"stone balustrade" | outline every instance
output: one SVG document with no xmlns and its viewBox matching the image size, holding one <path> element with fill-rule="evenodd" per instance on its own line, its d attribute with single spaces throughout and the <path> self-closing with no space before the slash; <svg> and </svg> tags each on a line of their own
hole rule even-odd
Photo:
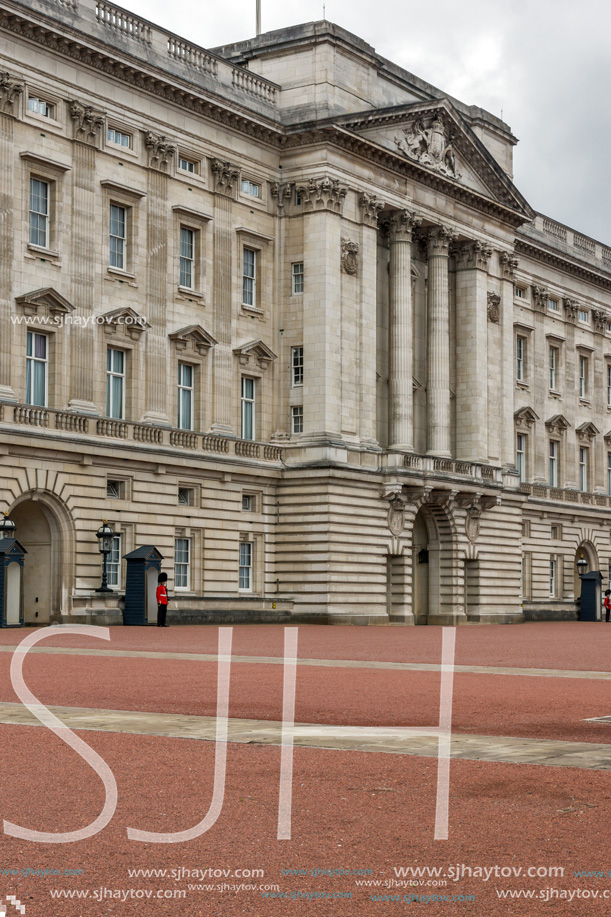
<svg viewBox="0 0 611 917">
<path fill-rule="evenodd" d="M 502 468 L 474 462 L 410 453 L 405 453 L 402 457 L 403 468 L 412 468 L 423 472 L 447 474 L 500 484 L 502 480 Z M 396 453 L 386 453 L 383 460 L 385 464 L 390 456 L 396 456 Z"/>
<path fill-rule="evenodd" d="M 566 488 L 559 488 L 553 487 L 543 484 L 521 483 L 520 490 L 524 494 L 539 499 L 549 500 L 553 502 L 561 502 L 595 506 L 598 507 L 611 507 L 611 496 L 605 494 L 579 491 Z"/>
</svg>

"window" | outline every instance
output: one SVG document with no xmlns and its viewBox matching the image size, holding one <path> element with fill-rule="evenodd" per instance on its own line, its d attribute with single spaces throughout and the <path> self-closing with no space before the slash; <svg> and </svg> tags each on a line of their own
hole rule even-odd
<svg viewBox="0 0 611 917">
<path fill-rule="evenodd" d="M 293 406 L 291 409 L 291 430 L 292 434 L 298 434 L 303 433 L 303 406 Z"/>
<path fill-rule="evenodd" d="M 261 186 L 257 183 L 247 180 L 242 179 L 241 184 L 241 192 L 257 198 L 261 198 Z"/>
<path fill-rule="evenodd" d="M 195 162 L 186 158 L 179 156 L 178 163 L 178 169 L 194 174 L 196 171 L 196 166 Z"/>
<path fill-rule="evenodd" d="M 178 428 L 188 430 L 193 430 L 193 366 L 179 362 L 178 367 Z"/>
<path fill-rule="evenodd" d="M 195 272 L 195 230 L 182 227 L 180 229 L 180 249 L 179 280 L 180 286 L 192 289 L 194 288 Z"/>
<path fill-rule="evenodd" d="M 110 208 L 110 266 L 123 270 L 126 268 L 126 208 L 111 203 Z"/>
<path fill-rule="evenodd" d="M 553 487 L 558 487 L 558 441 L 550 440 L 549 443 L 549 485 Z"/>
<path fill-rule="evenodd" d="M 530 599 L 531 595 L 531 586 L 532 578 L 531 574 L 532 568 L 532 556 L 530 552 L 525 552 L 522 556 L 522 597 L 525 599 Z"/>
<path fill-rule="evenodd" d="M 524 520 L 522 523 L 522 537 L 526 538 L 530 538 L 531 534 L 531 527 L 530 520 Z"/>
<path fill-rule="evenodd" d="M 588 311 L 583 309 L 579 309 L 578 312 L 578 320 L 582 322 L 588 323 L 589 321 L 589 315 Z"/>
<path fill-rule="evenodd" d="M 588 488 L 588 475 L 589 449 L 586 447 L 579 447 L 579 487 L 580 491 L 587 492 Z"/>
<path fill-rule="evenodd" d="M 242 510 L 250 512 L 254 511 L 254 499 L 253 495 L 243 494 L 242 497 Z"/>
<path fill-rule="evenodd" d="M 54 110 L 55 106 L 43 99 L 35 97 L 28 97 L 28 110 L 34 112 L 47 118 L 54 118 Z"/>
<path fill-rule="evenodd" d="M 131 148 L 131 138 L 129 134 L 120 131 L 113 128 L 108 128 L 107 137 L 108 142 L 118 145 L 125 148 Z"/>
<path fill-rule="evenodd" d="M 178 504 L 180 505 L 193 506 L 195 502 L 195 492 L 193 488 L 183 487 L 178 487 Z"/>
<path fill-rule="evenodd" d="M 107 497 L 114 499 L 124 499 L 125 493 L 125 482 L 120 480 L 113 480 L 107 479 Z"/>
<path fill-rule="evenodd" d="M 255 379 L 243 376 L 241 380 L 241 438 L 245 440 L 255 440 Z"/>
<path fill-rule="evenodd" d="M 588 397 L 589 389 L 589 361 L 587 357 L 583 356 L 579 356 L 579 396 L 584 399 Z"/>
<path fill-rule="evenodd" d="M 248 248 L 243 248 L 243 294 L 242 301 L 244 305 L 256 306 L 256 252 Z"/>
<path fill-rule="evenodd" d="M 189 590 L 190 586 L 190 570 L 191 544 L 189 538 L 175 538 L 175 565 L 174 567 L 175 589 Z"/>
<path fill-rule="evenodd" d="M 244 591 L 252 591 L 253 552 L 253 543 L 247 541 L 239 543 L 239 590 Z"/>
<path fill-rule="evenodd" d="M 607 406 L 611 408 L 611 364 L 607 364 Z"/>
<path fill-rule="evenodd" d="M 108 555 L 107 560 L 107 581 L 109 587 L 113 587 L 120 588 L 121 582 L 121 569 L 122 539 L 121 534 L 115 534 L 112 539 L 111 546 L 111 551 Z"/>
<path fill-rule="evenodd" d="M 304 267 L 303 262 L 299 262 L 291 264 L 292 274 L 292 294 L 300 294 L 304 292 Z"/>
<path fill-rule="evenodd" d="M 549 582 L 550 592 L 550 597 L 552 598 L 556 597 L 557 581 L 556 583 L 557 571 L 557 564 L 556 559 L 552 558 L 550 561 Z"/>
<path fill-rule="evenodd" d="M 30 227 L 29 238 L 30 244 L 47 248 L 49 240 L 49 183 L 30 177 Z"/>
<path fill-rule="evenodd" d="M 515 298 L 519 298 L 521 299 L 525 298 L 525 291 L 523 287 L 515 286 L 514 289 L 514 294 Z"/>
<path fill-rule="evenodd" d="M 526 340 L 526 338 L 518 335 L 516 342 L 516 380 L 521 382 L 525 381 Z"/>
<path fill-rule="evenodd" d="M 46 406 L 47 402 L 48 358 L 48 339 L 46 335 L 28 331 L 27 336 L 26 381 L 26 402 L 31 405 Z"/>
<path fill-rule="evenodd" d="M 607 491 L 610 496 L 611 494 L 611 452 L 607 452 Z"/>
<path fill-rule="evenodd" d="M 549 387 L 551 391 L 556 391 L 558 387 L 558 381 L 557 374 L 558 376 L 559 351 L 557 347 L 551 346 L 549 348 Z"/>
<path fill-rule="evenodd" d="M 292 368 L 292 387 L 298 387 L 303 386 L 304 370 L 303 346 L 293 347 L 291 360 Z"/>
<path fill-rule="evenodd" d="M 125 355 L 124 351 L 108 348 L 107 351 L 107 394 L 106 413 L 109 418 L 124 419 L 124 409 Z"/>
<path fill-rule="evenodd" d="M 549 297 L 551 298 L 548 298 L 548 309 L 551 311 L 558 312 L 559 310 L 559 304 L 557 299 L 553 298 Z"/>
<path fill-rule="evenodd" d="M 526 435 L 518 433 L 516 439 L 516 465 L 518 472 L 520 482 L 524 482 L 526 479 Z"/>
<path fill-rule="evenodd" d="M 550 536 L 553 541 L 561 540 L 561 526 L 557 524 L 552 524 L 550 530 Z"/>
</svg>

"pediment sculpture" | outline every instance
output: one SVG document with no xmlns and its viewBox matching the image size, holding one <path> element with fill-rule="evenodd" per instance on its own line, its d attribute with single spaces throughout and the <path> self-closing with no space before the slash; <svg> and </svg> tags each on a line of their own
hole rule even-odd
<svg viewBox="0 0 611 917">
<path fill-rule="evenodd" d="M 454 151 L 454 135 L 447 136 L 446 128 L 439 114 L 435 113 L 427 126 L 423 118 L 419 118 L 408 127 L 403 129 L 403 137 L 395 137 L 394 141 L 400 151 L 408 158 L 452 178 L 459 179 L 461 175 L 457 168 Z"/>
</svg>

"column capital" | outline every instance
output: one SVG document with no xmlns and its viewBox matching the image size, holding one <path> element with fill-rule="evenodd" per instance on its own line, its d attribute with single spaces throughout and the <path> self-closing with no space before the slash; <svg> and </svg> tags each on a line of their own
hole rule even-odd
<svg viewBox="0 0 611 917">
<path fill-rule="evenodd" d="M 414 212 L 406 209 L 391 212 L 388 218 L 384 225 L 388 229 L 390 242 L 411 242 L 413 232 L 421 223 L 422 217 Z"/>
<path fill-rule="evenodd" d="M 506 252 L 501 252 L 499 256 L 499 260 L 501 268 L 502 277 L 507 280 L 514 282 L 515 280 L 515 272 L 519 264 L 519 259 L 513 254 Z"/>
<path fill-rule="evenodd" d="M 101 133 L 105 123 L 105 114 L 101 111 L 95 109 L 90 105 L 73 100 L 70 104 L 69 112 L 73 122 L 74 132 L 74 139 L 95 147 L 99 145 Z"/>
<path fill-rule="evenodd" d="M 325 176 L 321 178 L 312 177 L 296 187 L 297 193 L 301 196 L 305 211 L 314 211 L 326 210 L 337 213 L 342 213 L 344 201 L 348 192 L 348 187 L 341 184 L 339 179 Z"/>
<path fill-rule="evenodd" d="M 379 213 L 384 207 L 384 202 L 378 199 L 377 197 L 364 191 L 359 197 L 358 203 L 361 210 L 362 220 L 365 225 L 377 226 L 377 222 Z"/>
<path fill-rule="evenodd" d="M 493 251 L 492 246 L 479 240 L 473 240 L 459 244 L 455 253 L 457 269 L 478 269 L 488 271 L 489 261 Z"/>
<path fill-rule="evenodd" d="M 427 252 L 429 256 L 448 256 L 450 244 L 456 240 L 457 236 L 456 231 L 449 227 L 444 225 L 438 225 L 429 230 L 427 236 Z"/>
</svg>

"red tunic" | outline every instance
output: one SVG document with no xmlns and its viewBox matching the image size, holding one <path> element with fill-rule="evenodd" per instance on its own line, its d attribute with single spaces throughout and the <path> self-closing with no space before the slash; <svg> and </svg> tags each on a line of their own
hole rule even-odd
<svg viewBox="0 0 611 917">
<path fill-rule="evenodd" d="M 167 605 L 168 603 L 167 588 L 165 584 L 159 584 L 156 590 L 156 599 L 158 605 Z"/>
</svg>

